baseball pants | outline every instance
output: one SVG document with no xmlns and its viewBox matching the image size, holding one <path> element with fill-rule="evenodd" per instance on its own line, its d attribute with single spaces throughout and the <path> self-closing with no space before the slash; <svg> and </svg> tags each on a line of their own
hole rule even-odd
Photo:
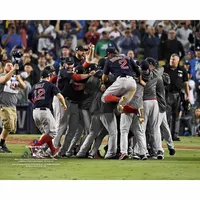
<svg viewBox="0 0 200 200">
<path fill-rule="evenodd" d="M 105 129 L 106 129 L 109 134 L 108 145 L 108 150 L 106 156 L 107 157 L 111 157 L 116 155 L 117 149 L 117 125 L 116 118 L 114 113 L 105 113 L 103 114 L 93 115 L 91 119 L 91 122 L 89 134 L 86 138 L 77 155 L 85 155 L 91 146 L 94 140 L 101 132 L 105 132 L 104 128 Z"/>
<path fill-rule="evenodd" d="M 160 129 L 159 127 L 159 133 L 162 129 L 162 133 L 163 137 L 165 140 L 167 144 L 168 148 L 174 148 L 174 143 L 172 139 L 170 128 L 168 123 L 167 120 L 166 112 L 162 112 L 164 113 L 159 113 L 158 127 L 159 125 Z"/>
<path fill-rule="evenodd" d="M 53 138 L 54 138 L 56 134 L 55 121 L 55 120 L 50 110 L 51 109 L 45 108 L 45 110 L 41 110 L 41 108 L 35 108 L 33 111 L 33 118 L 35 123 L 37 127 L 40 131 L 43 134 L 47 134 L 51 136 Z"/>
<path fill-rule="evenodd" d="M 87 136 L 89 132 L 90 123 L 91 119 L 90 118 L 90 114 L 88 110 L 80 109 L 79 108 L 80 120 L 80 124 L 76 132 L 74 137 L 71 142 L 70 146 L 67 152 L 68 156 L 69 155 L 73 152 L 72 151 L 75 147 L 79 139 L 81 138 L 80 144 L 79 147 L 80 150 L 80 147 L 83 143 Z M 80 137 L 83 136 L 82 138 Z"/>
<path fill-rule="evenodd" d="M 156 152 L 160 151 L 164 152 L 163 147 L 162 149 L 162 144 L 161 135 L 159 131 L 159 127 L 160 128 L 158 123 L 159 113 L 159 108 L 157 100 L 144 100 L 144 131 L 145 133 L 147 128 L 147 124 L 148 122 L 151 130 L 150 132 L 152 135 L 152 142 L 151 140 L 154 149 L 155 149 Z"/>
<path fill-rule="evenodd" d="M 143 124 L 140 124 L 139 119 L 136 115 L 132 114 L 127 114 L 123 113 L 121 114 L 120 127 L 121 136 L 120 143 L 120 149 L 122 154 L 128 154 L 128 138 L 129 130 L 131 130 L 133 132 L 139 147 L 140 153 L 140 155 L 145 155 L 146 153 L 146 141 L 145 134 L 143 126 Z"/>
<path fill-rule="evenodd" d="M 105 96 L 110 95 L 112 95 L 120 97 L 124 96 L 126 97 L 126 101 L 124 105 L 128 104 L 132 99 L 135 93 L 137 85 L 135 80 L 131 76 L 128 76 L 124 77 L 118 77 L 114 83 L 106 89 L 106 90 L 102 96 L 101 100 L 105 103 L 105 99 L 104 101 Z M 120 98 L 119 105 L 122 100 Z"/>
</svg>

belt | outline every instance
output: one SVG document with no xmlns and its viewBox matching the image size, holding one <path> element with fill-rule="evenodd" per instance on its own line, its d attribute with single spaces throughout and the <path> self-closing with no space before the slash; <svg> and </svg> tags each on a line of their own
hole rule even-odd
<svg viewBox="0 0 200 200">
<path fill-rule="evenodd" d="M 47 108 L 45 107 L 41 107 L 39 108 L 34 108 L 36 109 L 43 110 L 47 110 Z"/>
<path fill-rule="evenodd" d="M 125 75 L 120 75 L 119 78 L 125 78 L 123 77 L 128 78 L 132 77 L 133 76 Z"/>
<path fill-rule="evenodd" d="M 69 99 L 66 99 L 71 103 L 76 104 L 80 103 L 78 101 L 74 101 Z"/>
</svg>

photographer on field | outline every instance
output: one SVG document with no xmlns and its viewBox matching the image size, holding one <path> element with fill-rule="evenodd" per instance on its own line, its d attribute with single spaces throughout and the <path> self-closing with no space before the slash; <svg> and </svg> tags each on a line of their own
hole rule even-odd
<svg viewBox="0 0 200 200">
<path fill-rule="evenodd" d="M 6 61 L 4 66 L 4 70 L 2 74 L 0 74 L 0 118 L 2 121 L 3 125 L 3 129 L 1 133 L 0 148 L 0 153 L 11 153 L 11 152 L 7 147 L 5 141 L 8 136 L 9 133 L 15 133 L 16 131 L 17 123 L 17 114 L 16 110 L 17 100 L 17 96 L 20 88 L 25 89 L 26 85 L 19 74 L 18 73 L 19 67 L 17 63 L 13 65 L 12 61 L 7 60 L 9 61 Z"/>
</svg>

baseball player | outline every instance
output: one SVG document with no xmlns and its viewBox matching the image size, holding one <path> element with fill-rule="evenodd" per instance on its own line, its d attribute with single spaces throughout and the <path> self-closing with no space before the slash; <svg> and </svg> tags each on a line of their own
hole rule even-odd
<svg viewBox="0 0 200 200">
<path fill-rule="evenodd" d="M 65 69 L 65 68 L 61 70 L 60 75 L 63 78 L 61 79 L 64 84 L 64 86 L 62 90 L 62 93 L 66 100 L 68 107 L 67 111 L 64 114 L 61 119 L 59 129 L 58 131 L 55 139 L 59 139 L 57 140 L 60 141 L 62 135 L 65 134 L 65 138 L 61 148 L 57 156 L 57 158 L 69 156 L 65 155 L 67 151 L 70 146 L 72 139 L 75 135 L 76 130 L 77 130 L 80 119 L 79 118 L 79 104 L 81 99 L 82 101 L 83 91 L 85 85 L 82 81 L 86 79 L 94 74 L 94 70 L 93 72 L 92 70 L 90 74 L 77 74 L 73 72 L 73 63 L 70 68 Z"/>
<path fill-rule="evenodd" d="M 145 86 L 145 82 L 142 79 L 140 73 L 139 68 L 134 61 L 130 58 L 126 56 L 122 56 L 118 55 L 115 49 L 116 48 L 110 47 L 106 50 L 107 55 L 106 56 L 108 57 L 105 64 L 104 69 L 104 73 L 102 77 L 102 84 L 103 88 L 105 86 L 103 84 L 107 81 L 109 73 L 111 73 L 117 78 L 115 82 L 108 88 L 107 89 L 102 96 L 102 100 L 104 103 L 107 102 L 118 102 L 119 99 L 118 108 L 119 112 L 122 112 L 124 106 L 130 102 L 136 90 L 136 82 L 134 78 L 136 73 L 136 75 L 140 83 Z"/>
<path fill-rule="evenodd" d="M 65 90 L 71 90 L 73 91 L 71 83 L 71 78 L 73 74 L 73 70 L 75 66 L 75 62 L 73 57 L 66 57 L 62 63 L 62 65 L 58 74 L 57 81 L 57 86 L 62 92 L 65 88 Z M 53 103 L 53 107 L 54 115 L 56 122 L 56 133 L 57 133 L 54 140 L 54 144 L 55 146 L 59 146 L 61 145 L 60 142 L 62 135 L 64 135 L 67 129 L 66 117 L 67 117 L 69 110 L 65 112 L 63 109 L 61 109 L 57 98 L 55 97 L 54 96 Z M 94 44 L 93 46 L 92 44 L 88 46 L 89 48 L 88 54 L 86 56 L 86 60 L 83 65 L 85 69 L 86 68 L 87 68 L 94 55 Z M 67 102 L 67 95 L 65 98 L 66 104 Z M 82 76 L 83 78 L 87 78 L 87 74 L 86 77 Z M 69 100 L 68 103 L 69 105 Z"/>
<path fill-rule="evenodd" d="M 91 146 L 95 138 L 103 133 L 103 136 L 105 136 L 105 132 L 110 134 L 109 135 L 108 146 L 108 150 L 105 156 L 105 159 L 114 159 L 118 156 L 116 155 L 117 151 L 117 124 L 116 117 L 114 112 L 114 108 L 117 106 L 110 103 L 103 103 L 101 100 L 103 92 L 98 89 L 94 94 L 94 98 L 90 108 L 91 116 L 91 123 L 89 133 L 80 149 L 80 150 L 77 154 L 78 159 L 79 158 L 86 157 L 86 154 Z M 93 80 L 93 82 L 95 82 L 97 87 L 99 88 L 100 82 L 100 80 L 96 77 L 92 78 L 97 80 Z M 90 156 L 94 157 L 97 152 L 98 148 L 97 147 L 95 154 L 91 155 Z"/>
<path fill-rule="evenodd" d="M 156 62 L 157 61 L 150 57 L 148 58 L 146 58 L 151 67 L 155 66 L 156 67 L 152 72 L 158 77 L 156 89 L 156 93 L 159 107 L 159 117 L 158 121 L 159 131 L 162 136 L 163 134 L 163 137 L 167 143 L 168 148 L 170 156 L 175 154 L 174 143 L 172 139 L 171 134 L 170 128 L 168 123 L 167 120 L 166 112 L 167 106 L 165 98 L 165 86 L 170 84 L 170 78 L 168 74 L 166 73 L 164 73 L 164 69 L 163 67 L 159 67 Z M 161 134 L 161 130 L 162 130 L 162 134 Z"/>
<path fill-rule="evenodd" d="M 146 71 L 150 74 L 150 78 L 147 83 L 147 84 L 144 89 L 144 93 L 143 97 L 144 103 L 144 129 L 146 133 L 147 128 L 147 124 L 149 124 L 150 125 L 152 142 L 153 146 L 153 153 L 152 158 L 159 159 L 164 159 L 164 153 L 163 155 L 164 149 L 163 151 L 162 144 L 161 135 L 159 131 L 158 120 L 159 113 L 159 109 L 156 92 L 156 88 L 158 80 L 157 76 L 151 72 L 155 69 L 155 66 L 151 65 L 145 60 L 143 61 L 142 61 L 140 65 L 142 70 L 145 71 Z"/>
<path fill-rule="evenodd" d="M 16 125 L 17 119 L 16 107 L 17 103 L 17 96 L 20 88 L 24 89 L 26 88 L 26 84 L 25 83 L 17 72 L 19 69 L 18 63 L 13 66 L 12 62 L 8 60 L 5 64 L 4 68 L 4 72 L 0 75 L 0 117 L 3 123 L 3 129 L 1 133 L 0 148 L 0 153 L 10 153 L 13 151 L 10 151 L 7 147 L 5 142 L 7 137 L 10 132 L 15 133 L 16 131 L 17 123 Z"/>
<path fill-rule="evenodd" d="M 41 146 L 45 144 L 47 144 L 49 147 L 51 151 L 52 156 L 53 156 L 58 152 L 59 148 L 60 147 L 55 148 L 52 142 L 52 140 L 54 137 L 56 133 L 55 128 L 55 120 L 51 112 L 52 108 L 52 104 L 53 96 L 56 95 L 62 105 L 65 111 L 66 109 L 67 111 L 67 106 L 64 99 L 59 90 L 56 86 L 49 82 L 50 78 L 50 76 L 49 71 L 45 70 L 44 70 L 41 75 L 41 81 L 33 86 L 31 90 L 28 95 L 29 100 L 33 103 L 33 118 L 36 125 L 42 134 L 38 142 L 35 146 Z M 36 155 L 39 156 L 41 155 Z"/>
<path fill-rule="evenodd" d="M 120 148 L 121 154 L 119 160 L 123 160 L 129 157 L 128 154 L 128 139 L 129 129 L 134 134 L 136 141 L 137 144 L 138 142 L 139 154 L 140 154 L 139 159 L 143 160 L 147 160 L 146 151 L 147 153 L 146 143 L 146 139 L 144 130 L 143 125 L 143 121 L 139 121 L 142 120 L 136 114 L 130 113 L 126 113 L 126 110 L 127 106 L 125 106 L 121 115 L 120 124 L 120 131 L 121 135 L 120 142 Z M 136 91 L 132 100 L 131 100 L 130 104 L 133 108 L 133 112 L 136 113 L 134 109 L 138 109 L 138 110 L 143 108 L 143 98 L 144 86 L 139 83 L 138 82 Z M 142 79 L 145 80 L 146 76 L 144 79 L 142 75 Z M 148 82 L 148 78 L 147 76 L 147 80 Z"/>
</svg>

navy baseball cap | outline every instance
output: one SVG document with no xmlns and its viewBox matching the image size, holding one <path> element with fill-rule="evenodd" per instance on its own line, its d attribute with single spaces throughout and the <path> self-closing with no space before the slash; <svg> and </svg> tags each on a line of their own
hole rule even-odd
<svg viewBox="0 0 200 200">
<path fill-rule="evenodd" d="M 77 46 L 75 50 L 78 51 L 78 50 L 83 51 L 85 51 L 85 49 L 82 45 L 78 45 L 80 46 Z"/>
<path fill-rule="evenodd" d="M 66 64 L 70 65 L 74 64 L 74 58 L 72 57 L 66 57 L 66 61 L 65 59 Z"/>
<path fill-rule="evenodd" d="M 116 53 L 116 51 L 115 47 L 109 47 L 106 49 L 106 53 L 105 57 L 109 56 L 107 55 L 111 53 Z"/>
<path fill-rule="evenodd" d="M 46 78 L 50 76 L 50 74 L 49 70 L 43 70 L 41 74 L 41 78 Z"/>
<path fill-rule="evenodd" d="M 145 59 L 149 64 L 149 65 L 153 65 L 155 67 L 159 66 L 158 65 L 157 61 L 153 58 L 151 57 L 149 57 Z"/>
<path fill-rule="evenodd" d="M 144 71 L 149 70 L 149 65 L 150 65 L 148 61 L 144 60 L 143 59 L 140 63 L 141 70 Z"/>
</svg>

